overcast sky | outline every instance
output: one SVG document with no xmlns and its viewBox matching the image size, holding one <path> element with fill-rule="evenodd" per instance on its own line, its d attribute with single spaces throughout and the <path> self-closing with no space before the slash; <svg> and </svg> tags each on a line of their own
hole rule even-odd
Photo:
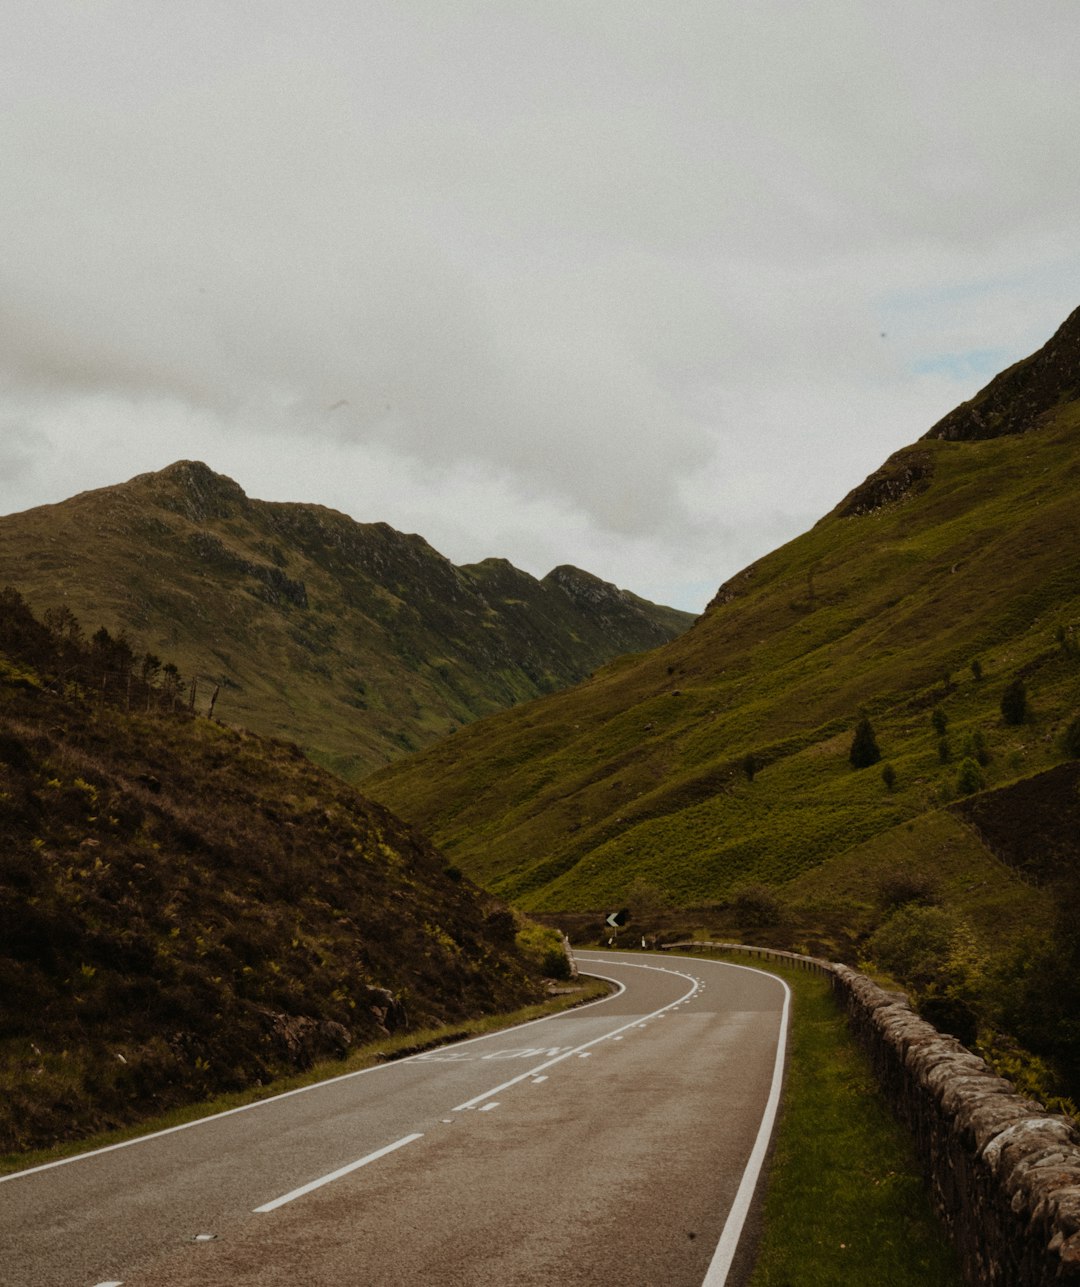
<svg viewBox="0 0 1080 1287">
<path fill-rule="evenodd" d="M 0 513 L 16 511 L 193 457 L 236 479 L 252 497 L 317 502 L 422 535 L 458 564 L 496 554 L 537 575 L 571 562 L 648 597 L 698 611 L 726 577 L 809 526 L 867 474 L 1010 362 L 1040 346 L 1080 301 L 1080 8 L 1075 0 L 428 0 L 0 0 Z"/>
</svg>

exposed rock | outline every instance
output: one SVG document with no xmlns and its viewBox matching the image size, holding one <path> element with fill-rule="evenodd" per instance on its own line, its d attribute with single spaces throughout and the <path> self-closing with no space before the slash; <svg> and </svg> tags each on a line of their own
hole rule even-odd
<svg viewBox="0 0 1080 1287">
<path fill-rule="evenodd" d="M 1076 309 L 1041 349 L 999 374 L 971 400 L 960 405 L 933 426 L 923 437 L 953 441 L 972 441 L 1028 432 L 1039 425 L 1043 416 L 1063 400 L 1080 396 L 1080 309 Z"/>
<path fill-rule="evenodd" d="M 896 452 L 858 487 L 849 493 L 833 513 L 840 517 L 856 517 L 871 514 L 890 504 L 894 504 L 908 496 L 917 494 L 928 489 L 933 475 L 934 464 L 932 455 L 925 449 L 908 447 Z"/>
</svg>

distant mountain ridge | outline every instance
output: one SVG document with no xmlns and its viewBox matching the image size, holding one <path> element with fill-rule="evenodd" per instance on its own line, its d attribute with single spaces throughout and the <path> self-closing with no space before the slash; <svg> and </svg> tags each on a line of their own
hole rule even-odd
<svg viewBox="0 0 1080 1287">
<path fill-rule="evenodd" d="M 539 581 L 500 558 L 458 568 L 419 536 L 399 533 L 385 523 L 363 524 L 325 506 L 252 500 L 237 483 L 200 462 L 180 461 L 165 469 L 0 520 L 0 583 L 15 586 L 38 612 L 67 605 L 90 631 L 102 624 L 115 634 L 121 630 L 222 690 L 216 712 L 229 722 L 298 742 L 324 763 L 354 777 L 487 713 L 575 682 L 618 655 L 650 648 L 675 636 L 693 621 L 693 615 L 652 604 L 578 569 L 560 566 Z"/>
</svg>

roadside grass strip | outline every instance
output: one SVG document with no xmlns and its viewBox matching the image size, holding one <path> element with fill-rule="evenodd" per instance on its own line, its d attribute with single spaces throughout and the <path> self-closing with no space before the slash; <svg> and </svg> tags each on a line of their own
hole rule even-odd
<svg viewBox="0 0 1080 1287">
<path fill-rule="evenodd" d="M 799 971 L 755 962 L 755 967 L 785 978 L 794 993 L 786 1085 L 764 1197 L 763 1233 L 749 1287 L 963 1287 L 957 1260 L 930 1203 L 909 1135 L 891 1114 L 866 1059 L 854 1043 L 825 979 Z M 700 955 L 737 962 L 738 958 L 710 952 Z"/>
</svg>

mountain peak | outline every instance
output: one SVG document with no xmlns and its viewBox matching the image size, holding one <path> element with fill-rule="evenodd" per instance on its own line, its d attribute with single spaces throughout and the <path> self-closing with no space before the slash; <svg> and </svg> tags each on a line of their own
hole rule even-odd
<svg viewBox="0 0 1080 1287">
<path fill-rule="evenodd" d="M 974 441 L 1024 433 L 1037 426 L 1048 412 L 1063 400 L 1080 397 L 1080 311 L 1078 307 L 1041 349 L 1002 372 L 970 400 L 961 404 L 932 427 L 923 437 L 953 441 Z"/>
<path fill-rule="evenodd" d="M 167 507 L 183 514 L 192 521 L 202 524 L 211 519 L 222 519 L 232 517 L 237 507 L 247 503 L 248 497 L 240 485 L 227 476 L 215 472 L 202 461 L 180 460 L 156 472 L 140 475 L 131 480 L 132 484 L 165 484 L 163 491 L 173 494 L 171 500 L 164 495 L 160 498 Z"/>
</svg>

